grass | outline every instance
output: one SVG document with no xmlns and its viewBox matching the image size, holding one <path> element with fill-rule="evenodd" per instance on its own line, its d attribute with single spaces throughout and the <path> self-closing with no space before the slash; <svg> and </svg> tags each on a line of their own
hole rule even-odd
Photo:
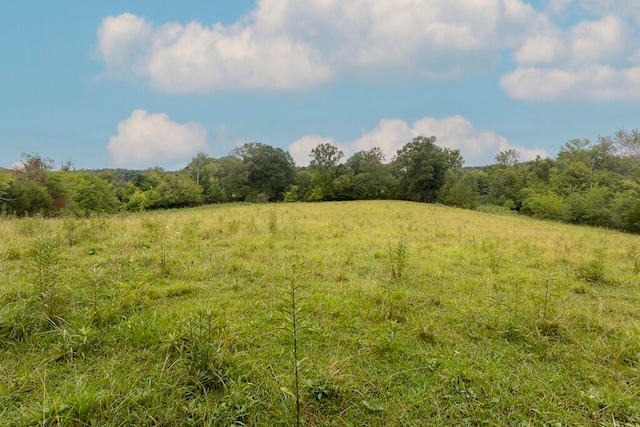
<svg viewBox="0 0 640 427">
<path fill-rule="evenodd" d="M 74 220 L 0 219 L 0 425 L 111 425 L 295 425 L 297 410 L 290 392 L 293 377 L 291 335 L 282 331 L 282 300 L 287 298 L 285 270 L 298 266 L 305 299 L 300 321 L 306 326 L 297 332 L 300 404 L 301 424 L 314 426 L 530 425 L 586 425 L 619 426 L 640 424 L 640 298 L 637 256 L 640 237 L 602 230 L 424 204 L 383 201 L 315 204 L 233 205 Z"/>
</svg>

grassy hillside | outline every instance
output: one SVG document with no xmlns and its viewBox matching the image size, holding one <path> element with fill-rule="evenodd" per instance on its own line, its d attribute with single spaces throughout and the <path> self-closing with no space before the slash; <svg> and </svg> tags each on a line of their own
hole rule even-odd
<svg viewBox="0 0 640 427">
<path fill-rule="evenodd" d="M 292 350 L 291 293 L 302 308 L 297 314 L 300 414 L 303 425 L 620 425 L 640 423 L 640 289 L 640 236 L 422 204 L 383 201 L 315 204 L 232 205 L 83 220 L 2 219 L 0 228 L 0 425 L 294 425 L 296 417 L 294 369 Z"/>
</svg>

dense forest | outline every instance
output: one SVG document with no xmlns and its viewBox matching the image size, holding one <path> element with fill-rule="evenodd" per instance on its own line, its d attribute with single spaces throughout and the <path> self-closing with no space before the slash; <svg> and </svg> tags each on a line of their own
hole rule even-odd
<svg viewBox="0 0 640 427">
<path fill-rule="evenodd" d="M 281 149 L 259 143 L 246 143 L 219 160 L 199 152 L 182 171 L 170 172 L 157 168 L 141 171 L 119 169 L 75 170 L 70 163 L 63 164 L 60 170 L 54 170 L 54 161 L 36 154 L 24 154 L 21 161 L 10 170 L 0 169 L 0 208 L 3 214 L 21 216 L 40 214 L 45 216 L 86 215 L 155 209 L 175 208 L 225 202 L 282 202 L 379 199 L 393 199 L 437 203 L 471 209 L 488 205 L 538 218 L 613 228 L 636 233 L 640 231 L 640 132 L 620 130 L 612 136 L 598 137 L 597 142 L 578 139 L 563 144 L 555 159 L 539 157 L 532 161 L 520 162 L 518 151 L 509 150 L 498 153 L 492 166 L 464 168 L 464 161 L 459 151 L 438 147 L 435 137 L 417 137 L 403 146 L 389 162 L 380 148 L 357 152 L 348 158 L 334 145 L 322 144 L 311 150 L 309 167 L 297 167 L 289 153 Z"/>
</svg>

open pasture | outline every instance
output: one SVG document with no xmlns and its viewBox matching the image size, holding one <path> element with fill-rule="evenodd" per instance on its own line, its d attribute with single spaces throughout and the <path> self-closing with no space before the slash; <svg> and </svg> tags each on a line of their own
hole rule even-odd
<svg viewBox="0 0 640 427">
<path fill-rule="evenodd" d="M 407 202 L 380 201 L 343 203 L 227 205 L 84 219 L 0 218 L 0 425 L 111 425 L 295 425 L 298 414 L 302 425 L 370 426 L 477 425 L 588 425 L 619 426 L 640 424 L 640 237 L 611 231 Z M 292 354 L 294 334 L 297 341 L 297 365 Z M 296 386 L 294 365 L 298 366 L 299 380 Z"/>
</svg>

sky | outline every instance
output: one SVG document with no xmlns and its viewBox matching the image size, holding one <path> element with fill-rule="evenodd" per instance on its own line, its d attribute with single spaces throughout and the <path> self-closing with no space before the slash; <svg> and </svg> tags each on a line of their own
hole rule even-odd
<svg viewBox="0 0 640 427">
<path fill-rule="evenodd" d="M 56 166 L 70 160 L 77 169 L 122 168 L 142 169 L 159 166 L 171 171 L 183 168 L 198 151 L 220 158 L 245 142 L 259 142 L 288 150 L 299 167 L 308 164 L 311 150 L 320 143 L 336 144 L 347 158 L 355 152 L 380 146 L 390 161 L 398 149 L 418 135 L 435 136 L 437 145 L 460 150 L 467 167 L 491 164 L 498 152 L 516 148 L 522 161 L 555 156 L 562 145 L 573 138 L 596 140 L 622 129 L 631 130 L 640 127 L 640 0 L 203 0 L 159 1 L 1 0 L 0 15 L 0 166 L 11 167 L 27 152 L 54 159 Z"/>
</svg>

